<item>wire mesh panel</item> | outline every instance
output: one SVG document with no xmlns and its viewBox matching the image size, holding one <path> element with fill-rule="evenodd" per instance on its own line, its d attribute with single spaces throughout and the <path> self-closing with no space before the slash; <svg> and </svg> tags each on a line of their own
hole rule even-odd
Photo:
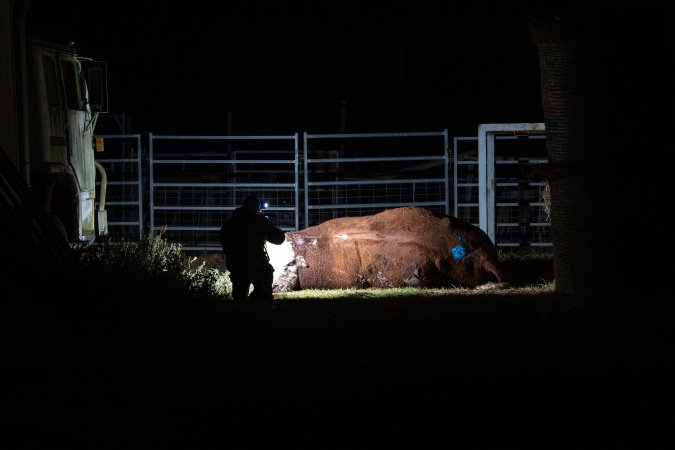
<svg viewBox="0 0 675 450">
<path fill-rule="evenodd" d="M 455 137 L 452 154 L 454 164 L 449 164 L 448 139 L 446 132 L 412 133 L 303 134 L 303 152 L 301 160 L 298 135 L 264 136 L 149 136 L 148 175 L 143 177 L 140 135 L 106 135 L 106 153 L 96 155 L 108 174 L 107 203 L 110 233 L 129 239 L 140 239 L 148 221 L 150 230 L 161 231 L 169 241 L 180 243 L 187 250 L 220 250 L 218 228 L 246 195 L 253 194 L 270 205 L 264 212 L 277 225 L 287 231 L 318 224 L 339 217 L 368 215 L 402 206 L 423 206 L 448 215 L 451 204 L 455 216 L 472 224 L 480 225 L 478 137 Z M 551 246 L 551 227 L 544 201 L 546 186 L 536 168 L 547 160 L 543 135 L 496 135 L 495 155 L 495 243 L 500 246 Z M 451 174 L 454 189 L 452 202 L 448 194 Z M 149 205 L 147 222 L 143 217 L 143 204 Z"/>
<path fill-rule="evenodd" d="M 298 228 L 299 219 L 298 212 L 298 135 L 272 136 L 159 136 L 150 134 L 150 161 L 151 229 L 163 232 L 168 241 L 180 243 L 185 250 L 220 250 L 219 230 L 221 225 L 242 202 L 246 195 L 254 195 L 268 204 L 264 212 L 276 225 L 285 230 L 294 230 Z"/>
<path fill-rule="evenodd" d="M 495 205 L 487 205 L 494 208 L 496 229 L 495 238 L 496 245 L 503 247 L 529 246 L 548 247 L 552 246 L 551 226 L 545 203 L 546 193 L 546 184 L 538 167 L 547 162 L 545 135 L 496 135 L 495 140 Z M 454 189 L 454 216 L 478 226 L 479 224 L 478 137 L 454 137 L 453 161 L 455 166 Z"/>
<path fill-rule="evenodd" d="M 144 203 L 143 192 L 142 157 L 141 136 L 137 134 L 121 134 L 117 135 L 96 135 L 95 138 L 102 138 L 104 143 L 104 149 L 95 153 L 96 162 L 101 164 L 105 170 L 107 180 L 104 199 L 100 194 L 96 200 L 96 207 L 99 208 L 102 200 L 107 213 L 108 223 L 108 234 L 113 238 L 134 241 L 140 240 L 143 235 L 143 207 Z M 100 192 L 101 182 L 97 181 L 97 192 Z"/>
<path fill-rule="evenodd" d="M 370 215 L 388 209 L 404 206 L 423 206 L 445 214 L 449 214 L 447 130 L 442 132 L 414 133 L 332 134 L 304 134 L 304 222 L 306 228 L 337 217 Z"/>
<path fill-rule="evenodd" d="M 467 222 L 477 226 L 479 225 L 479 193 L 478 170 L 478 137 L 455 137 L 453 149 L 454 185 L 454 216 Z"/>
<path fill-rule="evenodd" d="M 496 136 L 495 147 L 495 201 L 496 213 L 495 217 L 497 246 L 552 246 L 552 239 L 550 233 L 550 220 L 545 210 L 544 197 L 545 184 L 542 173 L 538 169 L 548 161 L 545 143 L 545 136 L 541 135 Z"/>
</svg>

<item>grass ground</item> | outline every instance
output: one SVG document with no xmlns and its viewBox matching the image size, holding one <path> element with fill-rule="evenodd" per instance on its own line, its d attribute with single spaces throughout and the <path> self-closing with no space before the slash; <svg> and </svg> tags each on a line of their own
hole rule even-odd
<svg viewBox="0 0 675 450">
<path fill-rule="evenodd" d="M 552 255 L 550 249 L 536 250 L 524 248 L 525 249 L 506 250 L 500 251 L 499 257 L 506 280 L 513 287 L 527 287 L 545 285 L 551 283 L 554 278 Z M 190 255 L 196 258 L 192 266 L 197 266 L 203 263 L 208 267 L 217 269 L 222 271 L 226 270 L 224 259 L 221 252 L 214 253 L 205 253 Z"/>
<path fill-rule="evenodd" d="M 63 444 L 73 448 L 201 448 L 286 446 L 319 448 L 384 447 L 428 448 L 440 445 L 470 448 L 528 447 L 533 448 L 658 448 L 659 439 L 668 438 L 675 361 L 673 351 L 674 309 L 664 302 L 649 308 L 622 305 L 599 310 L 554 294 L 550 283 L 539 283 L 548 268 L 542 265 L 519 288 L 492 292 L 448 290 L 380 292 L 365 290 L 326 297 L 282 294 L 269 306 L 238 305 L 228 301 L 187 302 L 161 286 L 136 287 L 131 293 L 125 286 L 105 286 L 95 297 L 80 299 L 71 304 L 14 301 L 11 313 L 22 320 L 12 325 L 2 341 L 11 344 L 4 357 L 10 377 L 3 404 L 12 411 L 12 434 L 24 439 L 22 448 L 49 448 Z"/>
</svg>

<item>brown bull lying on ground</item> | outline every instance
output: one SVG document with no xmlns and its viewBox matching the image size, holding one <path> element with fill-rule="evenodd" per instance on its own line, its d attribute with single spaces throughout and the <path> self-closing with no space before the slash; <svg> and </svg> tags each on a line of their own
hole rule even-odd
<svg viewBox="0 0 675 450">
<path fill-rule="evenodd" d="M 495 246 L 481 229 L 456 218 L 440 214 L 421 207 L 402 207 L 367 216 L 338 218 L 298 231 L 287 232 L 285 242 L 280 246 L 267 246 L 274 269 L 274 288 L 276 292 L 314 288 L 392 287 L 418 286 L 423 287 L 478 287 L 491 283 L 504 283 Z"/>
</svg>

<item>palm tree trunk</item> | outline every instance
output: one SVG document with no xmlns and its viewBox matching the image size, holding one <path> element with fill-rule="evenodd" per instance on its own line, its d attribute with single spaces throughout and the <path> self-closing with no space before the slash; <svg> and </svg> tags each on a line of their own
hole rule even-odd
<svg viewBox="0 0 675 450">
<path fill-rule="evenodd" d="M 562 20 L 554 19 L 547 21 L 531 20 L 531 34 L 537 46 L 540 61 L 541 93 L 547 139 L 547 148 L 549 163 L 547 174 L 550 189 L 552 232 L 554 251 L 555 290 L 558 294 L 581 296 L 591 293 L 595 288 L 593 240 L 594 235 L 593 222 L 594 191 L 591 167 L 592 135 L 591 122 L 589 118 L 587 63 L 585 43 L 580 32 L 572 25 Z"/>
</svg>

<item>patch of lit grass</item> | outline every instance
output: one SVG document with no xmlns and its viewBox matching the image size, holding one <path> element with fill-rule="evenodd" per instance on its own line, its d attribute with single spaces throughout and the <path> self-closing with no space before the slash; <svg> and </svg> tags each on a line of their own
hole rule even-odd
<svg viewBox="0 0 675 450">
<path fill-rule="evenodd" d="M 542 284 L 513 288 L 487 289 L 449 288 L 421 288 L 407 287 L 399 288 L 325 289 L 307 289 L 296 291 L 276 293 L 274 299 L 281 300 L 333 299 L 377 299 L 400 298 L 444 298 L 460 296 L 468 296 L 489 294 L 499 296 L 530 295 L 544 295 L 553 293 L 554 287 L 552 282 L 543 281 Z"/>
<path fill-rule="evenodd" d="M 113 283 L 133 282 L 146 286 L 164 286 L 178 294 L 222 300 L 230 298 L 231 288 L 228 272 L 219 270 L 213 264 L 187 255 L 179 245 L 168 243 L 161 233 L 148 235 L 139 242 L 114 241 L 110 240 L 88 248 L 81 249 L 79 253 L 81 262 L 92 271 Z M 554 293 L 554 283 L 543 278 L 536 271 L 509 287 L 482 289 L 471 289 L 458 287 L 436 288 L 411 287 L 383 288 L 305 289 L 274 294 L 276 300 L 305 300 L 412 299 L 424 299 L 462 297 L 483 295 L 504 296 L 533 296 Z M 530 263 L 550 260 L 551 256 L 549 250 L 527 249 L 514 249 L 500 254 L 501 261 L 519 267 L 525 265 L 524 270 L 529 273 L 533 270 Z"/>
</svg>

